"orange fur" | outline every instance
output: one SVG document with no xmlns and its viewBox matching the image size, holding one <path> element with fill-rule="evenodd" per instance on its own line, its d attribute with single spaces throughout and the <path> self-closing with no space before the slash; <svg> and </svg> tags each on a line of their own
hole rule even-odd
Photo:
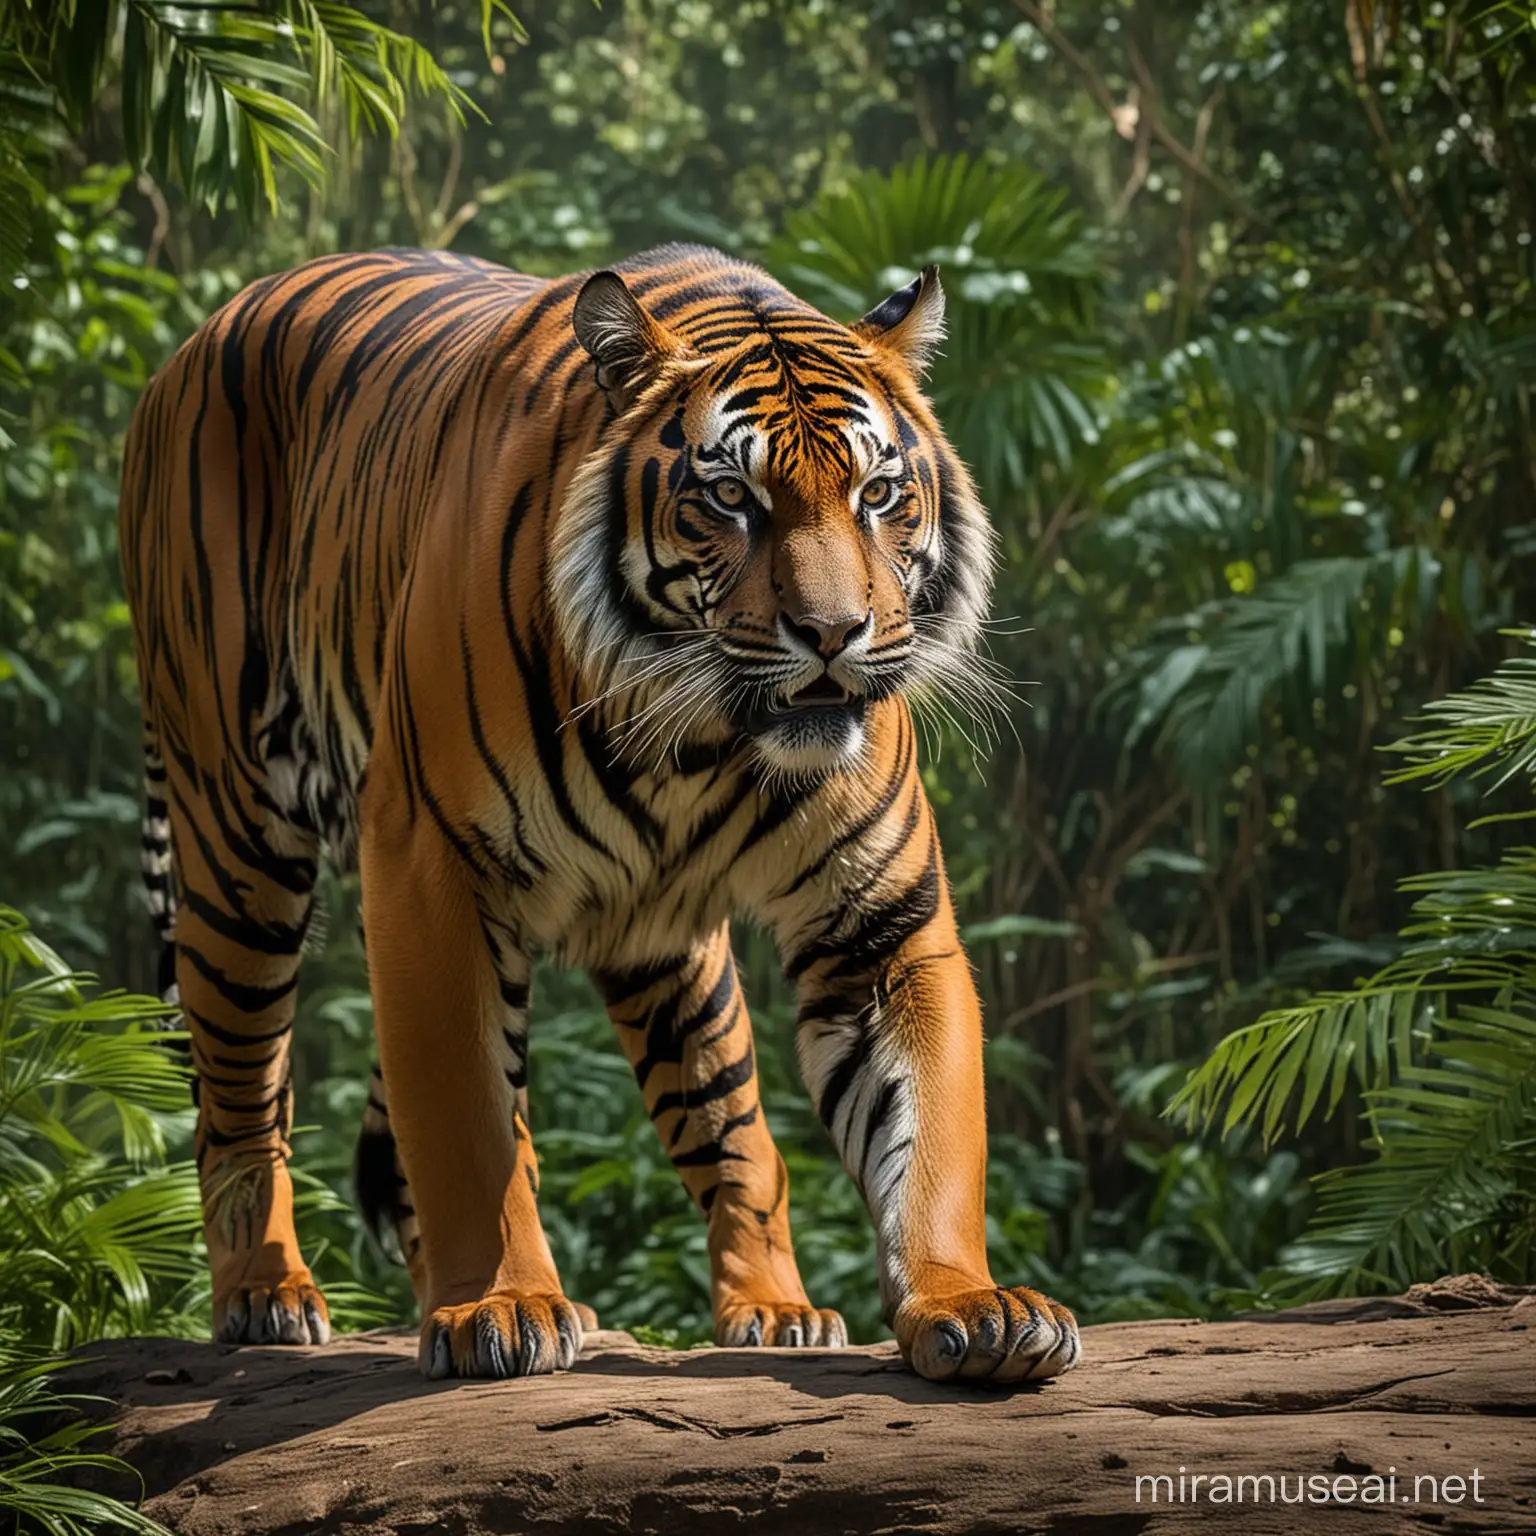
<svg viewBox="0 0 1536 1536">
<path fill-rule="evenodd" d="M 569 1364 L 581 1340 L 538 1220 L 538 1168 L 526 1123 L 526 1041 L 532 956 L 547 951 L 593 971 L 668 1153 L 708 1224 L 717 1337 L 724 1343 L 840 1344 L 842 1321 L 806 1298 L 790 1244 L 786 1175 L 761 1113 L 751 1033 L 730 953 L 729 920 L 751 912 L 772 930 L 800 993 L 800 1065 L 824 1123 L 872 1208 L 888 1319 L 913 1367 L 930 1377 L 1051 1375 L 1077 1357 L 1071 1314 L 1029 1291 L 996 1288 L 986 1267 L 980 1014 L 954 920 L 904 694 L 951 669 L 974 642 L 987 594 L 992 543 L 979 504 L 915 381 L 942 328 L 942 295 L 931 272 L 848 329 L 804 306 L 757 269 L 696 248 L 668 247 L 593 278 L 542 282 L 458 257 L 402 252 L 327 259 L 257 284 L 209 321 L 156 378 L 136 415 L 123 479 L 122 542 L 144 691 L 151 828 L 148 859 L 200 1079 L 199 1151 L 221 1337 L 323 1339 L 325 1312 L 295 1243 L 287 1172 L 288 1030 L 317 857 L 358 858 L 381 1069 L 364 1129 L 368 1180 L 394 1218 L 423 1310 L 422 1367 L 433 1374 L 520 1374 Z"/>
</svg>

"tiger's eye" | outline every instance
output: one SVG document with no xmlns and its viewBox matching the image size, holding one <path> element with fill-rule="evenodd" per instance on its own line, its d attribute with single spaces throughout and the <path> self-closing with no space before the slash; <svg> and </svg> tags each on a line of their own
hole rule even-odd
<svg viewBox="0 0 1536 1536">
<path fill-rule="evenodd" d="M 889 478 L 880 477 L 871 480 L 865 484 L 860 494 L 861 503 L 865 508 L 876 509 L 886 505 L 891 501 L 895 488 L 893 483 Z"/>
<path fill-rule="evenodd" d="M 723 507 L 734 510 L 743 506 L 748 498 L 747 488 L 741 479 L 733 477 L 726 477 L 712 482 L 710 489 L 715 500 Z"/>
</svg>

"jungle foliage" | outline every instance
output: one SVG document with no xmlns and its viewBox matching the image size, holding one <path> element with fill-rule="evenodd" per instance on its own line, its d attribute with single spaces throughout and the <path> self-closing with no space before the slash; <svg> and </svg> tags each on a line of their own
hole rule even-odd
<svg viewBox="0 0 1536 1536">
<path fill-rule="evenodd" d="M 1528 1280 L 1534 1215 L 1531 855 L 1520 842 L 1536 743 L 1528 639 L 1536 545 L 1535 40 L 1528 8 L 1484 0 L 1223 6 L 1212 0 L 949 0 L 741 0 L 542 0 L 506 13 L 463 6 L 3 4 L 0 92 L 20 104 L 0 136 L 0 432 L 1 893 L 74 962 L 143 993 L 155 967 L 137 887 L 137 719 L 114 537 L 117 454 L 136 392 L 182 335 L 248 279 L 314 253 L 394 242 L 453 247 L 542 273 L 575 269 L 669 238 L 701 238 L 762 261 L 804 296 L 849 319 L 929 260 L 941 262 L 953 325 L 932 389 L 960 451 L 975 467 L 1004 543 L 990 656 L 1016 683 L 995 697 L 935 701 L 925 769 L 987 1009 L 993 1256 L 998 1273 L 1043 1284 L 1091 1318 L 1212 1311 L 1308 1291 L 1394 1287 L 1467 1263 Z M 47 1347 L 105 1331 L 203 1326 L 195 1272 L 155 1268 L 185 1210 L 185 1112 L 170 1113 L 172 1061 L 158 1044 L 138 1088 L 70 1078 L 5 1142 L 0 1222 L 37 1221 L 37 1264 L 65 1263 L 76 1289 L 7 1323 Z M 537 975 L 531 1090 L 546 1222 L 568 1287 L 612 1324 L 707 1332 L 704 1243 L 585 982 L 548 968 Z M 296 1030 L 297 1160 L 317 1178 L 304 1219 L 329 1293 L 359 1319 L 409 1315 L 408 1293 L 341 1201 L 372 1048 L 352 882 L 331 877 Z M 740 941 L 771 1120 L 789 1163 L 801 1267 L 819 1304 L 842 1307 L 857 1338 L 877 1334 L 870 1229 L 793 1080 L 789 998 L 762 938 Z M 34 1052 L 136 1041 L 138 1006 L 92 994 L 48 962 Z M 158 1221 L 109 1251 L 90 1244 L 150 1189 Z M 42 1132 L 45 1108 L 80 1147 Z"/>
</svg>

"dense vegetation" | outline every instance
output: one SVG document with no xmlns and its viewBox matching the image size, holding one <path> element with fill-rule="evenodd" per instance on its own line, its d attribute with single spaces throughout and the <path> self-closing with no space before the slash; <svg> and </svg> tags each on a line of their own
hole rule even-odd
<svg viewBox="0 0 1536 1536">
<path fill-rule="evenodd" d="M 953 0 L 945 7 L 815 0 L 540 0 L 517 10 L 262 2 L 249 8 L 4 1 L 0 22 L 0 743 L 0 898 L 23 912 L 0 932 L 0 1335 L 51 1348 L 106 1332 L 203 1327 L 179 1068 L 142 1033 L 142 1006 L 93 993 L 35 938 L 116 984 L 149 991 L 155 960 L 137 885 L 138 717 L 113 533 L 118 452 L 136 392 L 181 336 L 248 279 L 316 252 L 394 242 L 446 245 L 540 272 L 564 271 L 680 235 L 752 255 L 832 313 L 851 318 L 926 260 L 941 261 L 954 323 L 932 388 L 1003 534 L 992 658 L 1013 684 L 930 711 L 926 771 L 987 1006 L 993 1250 L 998 1273 L 1039 1282 L 1092 1318 L 1219 1309 L 1319 1289 L 1391 1287 L 1466 1263 L 1529 1279 L 1535 1210 L 1532 854 L 1518 846 L 1535 753 L 1536 692 L 1516 624 L 1536 617 L 1535 431 L 1536 44 L 1527 7 L 1478 1 L 1229 7 L 1206 0 Z M 531 1077 L 546 1221 L 568 1289 L 611 1323 L 707 1332 L 705 1242 L 583 980 L 540 973 Z M 295 1056 L 308 1245 L 342 1324 L 409 1316 L 408 1291 L 332 1192 L 344 1190 L 372 1045 L 352 881 L 328 878 L 326 933 L 307 960 Z M 770 1115 L 790 1167 L 802 1270 L 819 1304 L 842 1307 L 857 1338 L 878 1334 L 871 1231 L 793 1079 L 789 998 L 764 942 L 740 943 Z M 1426 791 L 1383 783 L 1404 762 Z M 1400 760 L 1378 749 L 1417 730 Z"/>
</svg>

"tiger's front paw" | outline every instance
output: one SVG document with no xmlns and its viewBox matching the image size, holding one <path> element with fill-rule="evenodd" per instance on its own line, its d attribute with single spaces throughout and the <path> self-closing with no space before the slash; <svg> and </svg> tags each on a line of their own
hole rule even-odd
<svg viewBox="0 0 1536 1536">
<path fill-rule="evenodd" d="M 523 1294 L 500 1290 L 471 1303 L 440 1307 L 431 1312 L 422 1328 L 418 1357 L 421 1373 L 435 1380 L 452 1376 L 502 1378 L 545 1374 L 572 1366 L 579 1354 L 583 1338 L 582 1319 L 575 1305 L 558 1292 Z"/>
<path fill-rule="evenodd" d="M 273 1283 L 243 1282 L 213 1302 L 214 1340 L 221 1343 L 250 1344 L 323 1345 L 329 1342 L 331 1332 L 326 1302 L 307 1269 L 289 1273 Z"/>
<path fill-rule="evenodd" d="M 920 1375 L 932 1381 L 983 1380 L 1001 1384 L 1058 1376 L 1077 1362 L 1081 1348 L 1077 1324 L 1072 1312 L 1038 1292 L 1022 1287 L 996 1287 L 946 1295 L 915 1297 L 900 1307 L 894 1327 L 904 1360 Z"/>
<path fill-rule="evenodd" d="M 848 1343 L 846 1326 L 840 1314 L 834 1310 L 813 1308 L 806 1302 L 796 1303 L 741 1303 L 724 1308 L 715 1323 L 716 1344 L 725 1347 L 753 1347 L 760 1346 L 842 1348 Z"/>
</svg>

